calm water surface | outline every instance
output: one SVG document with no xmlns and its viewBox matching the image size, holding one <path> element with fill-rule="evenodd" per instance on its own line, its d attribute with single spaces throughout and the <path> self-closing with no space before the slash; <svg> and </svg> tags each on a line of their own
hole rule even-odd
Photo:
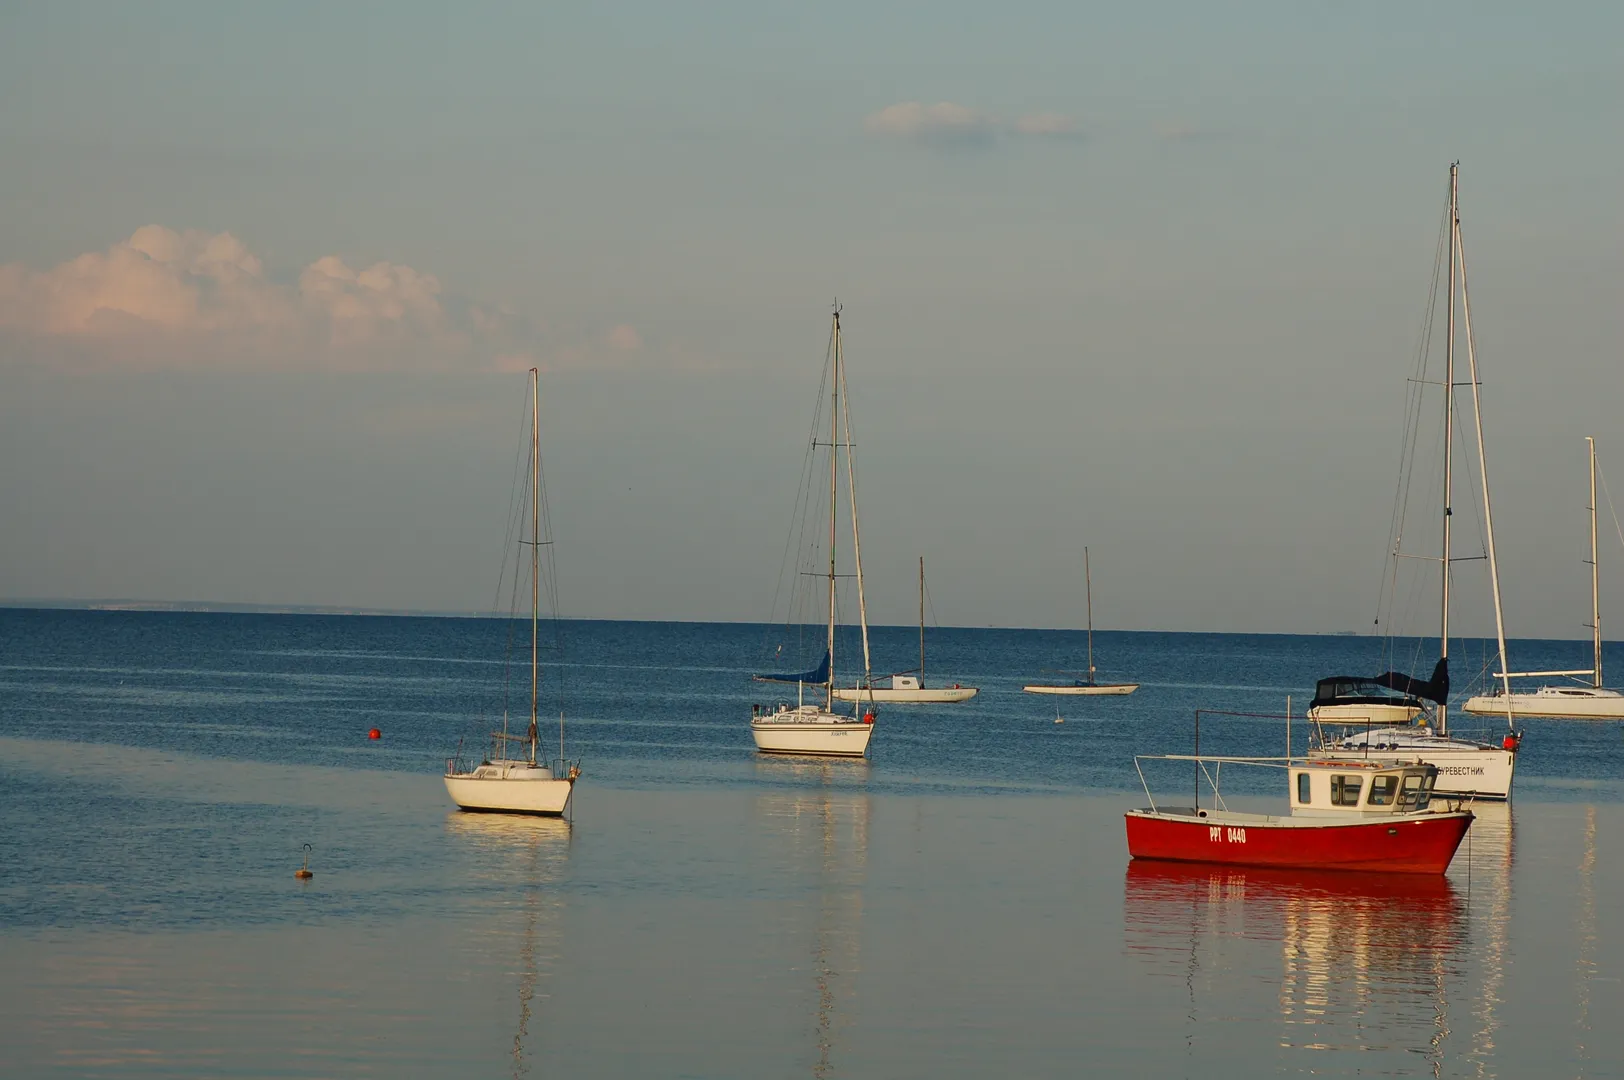
<svg viewBox="0 0 1624 1080">
<path fill-rule="evenodd" d="M 0 1074 L 24 1076 L 1072 1076 L 1624 1076 L 1624 947 L 1617 927 L 1624 893 L 1624 726 L 1530 723 L 1514 807 L 1485 807 L 1446 880 L 1428 881 L 1129 865 L 1120 811 L 1139 802 L 1132 753 L 1187 750 L 1195 706 L 1271 715 L 1203 718 L 1203 748 L 1277 754 L 1285 741 L 1284 696 L 1306 700 L 1318 675 L 1373 668 L 1374 643 L 1357 638 L 1096 634 L 1101 674 L 1143 679 L 1133 698 L 1055 704 L 1018 693 L 1042 667 L 1075 663 L 1081 634 L 946 629 L 932 636 L 932 665 L 983 692 L 970 706 L 885 710 L 870 763 L 757 760 L 744 727 L 749 704 L 772 696 L 746 676 L 774 645 L 763 627 L 594 623 L 570 625 L 550 678 L 570 707 L 570 743 L 586 768 L 573 823 L 456 814 L 436 774 L 458 739 L 501 721 L 503 624 L 466 620 L 0 611 Z M 1582 644 L 1519 643 L 1519 664 L 1567 668 Z M 879 632 L 875 654 L 908 663 L 910 630 Z M 313 881 L 293 880 L 303 842 L 313 845 Z M 1187 774 L 1154 778 L 1182 793 Z"/>
</svg>

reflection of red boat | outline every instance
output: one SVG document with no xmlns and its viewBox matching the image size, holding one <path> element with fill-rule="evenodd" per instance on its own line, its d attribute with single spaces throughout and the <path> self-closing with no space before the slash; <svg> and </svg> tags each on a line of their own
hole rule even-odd
<svg viewBox="0 0 1624 1080">
<path fill-rule="evenodd" d="M 1403 902 L 1404 908 L 1392 908 L 1402 920 L 1414 921 L 1419 913 L 1438 911 L 1446 913 L 1458 902 L 1455 890 L 1447 876 L 1222 866 L 1138 859 L 1129 862 L 1125 878 L 1126 894 L 1135 906 L 1149 909 L 1163 902 L 1187 903 L 1191 899 L 1240 894 L 1252 903 L 1260 900 L 1327 901 L 1343 913 L 1370 904 L 1377 910 L 1388 909 L 1389 902 Z"/>
<path fill-rule="evenodd" d="M 1126 812 L 1127 844 L 1134 859 L 1319 870 L 1353 870 L 1413 874 L 1443 874 L 1474 818 L 1469 810 L 1433 812 L 1428 808 L 1438 769 L 1430 764 L 1382 765 L 1367 761 L 1295 761 L 1282 764 L 1249 759 L 1166 756 L 1162 759 L 1240 764 L 1268 765 L 1288 770 L 1292 813 L 1282 816 L 1228 811 L 1214 785 L 1214 807 L 1150 807 Z"/>
</svg>

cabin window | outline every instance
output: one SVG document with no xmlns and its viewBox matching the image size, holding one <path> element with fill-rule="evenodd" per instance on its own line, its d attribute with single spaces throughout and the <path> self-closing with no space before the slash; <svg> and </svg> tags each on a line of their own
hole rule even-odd
<svg viewBox="0 0 1624 1080">
<path fill-rule="evenodd" d="M 1398 787 L 1398 775 L 1385 775 L 1373 777 L 1368 802 L 1372 806 L 1387 806 L 1392 804 Z"/>
<path fill-rule="evenodd" d="M 1306 805 L 1311 803 L 1311 777 L 1308 772 L 1298 773 L 1297 786 L 1297 797 L 1300 804 Z"/>
<path fill-rule="evenodd" d="M 1358 806 L 1362 783 L 1362 778 L 1357 776 L 1346 776 L 1337 774 L 1331 777 L 1331 801 L 1334 806 Z"/>
<path fill-rule="evenodd" d="M 1416 773 L 1411 773 L 1404 777 L 1403 790 L 1400 802 L 1402 807 L 1408 809 L 1425 809 L 1429 803 L 1433 776 Z"/>
</svg>

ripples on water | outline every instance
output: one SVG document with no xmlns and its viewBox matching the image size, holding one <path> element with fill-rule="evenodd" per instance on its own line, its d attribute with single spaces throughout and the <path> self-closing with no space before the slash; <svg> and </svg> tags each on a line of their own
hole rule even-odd
<svg viewBox="0 0 1624 1080">
<path fill-rule="evenodd" d="M 1484 807 L 1447 879 L 1427 880 L 1131 865 L 1121 839 L 1133 751 L 1184 750 L 1192 702 L 1261 713 L 1328 670 L 1357 669 L 1358 640 L 1097 635 L 1144 688 L 1130 700 L 1082 703 L 1057 727 L 1049 703 L 1018 694 L 1038 655 L 1063 654 L 1070 637 L 1013 632 L 942 632 L 941 669 L 984 690 L 971 708 L 886 712 L 872 762 L 765 760 L 750 754 L 742 720 L 762 690 L 742 677 L 760 628 L 588 624 L 592 661 L 566 670 L 574 744 L 588 759 L 574 824 L 452 813 L 435 772 L 451 744 L 500 707 L 500 668 L 482 660 L 502 627 L 473 621 L 0 613 L 0 1074 L 85 1076 L 350 1075 L 493 1076 L 1194 1075 L 1615 1076 L 1624 1072 L 1624 953 L 1616 927 L 1621 885 L 1618 725 L 1534 727 L 1515 807 Z M 1240 718 L 1203 724 L 1203 746 L 1274 753 L 1283 722 Z M 315 879 L 291 878 L 308 840 Z"/>
</svg>

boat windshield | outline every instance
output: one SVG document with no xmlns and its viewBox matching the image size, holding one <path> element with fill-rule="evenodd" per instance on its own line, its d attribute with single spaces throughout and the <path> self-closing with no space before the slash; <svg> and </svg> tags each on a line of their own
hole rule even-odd
<svg viewBox="0 0 1624 1080">
<path fill-rule="evenodd" d="M 1425 810 L 1429 804 L 1431 791 L 1435 780 L 1435 774 L 1430 772 L 1418 772 L 1405 773 L 1399 804 L 1402 810 Z"/>
</svg>

